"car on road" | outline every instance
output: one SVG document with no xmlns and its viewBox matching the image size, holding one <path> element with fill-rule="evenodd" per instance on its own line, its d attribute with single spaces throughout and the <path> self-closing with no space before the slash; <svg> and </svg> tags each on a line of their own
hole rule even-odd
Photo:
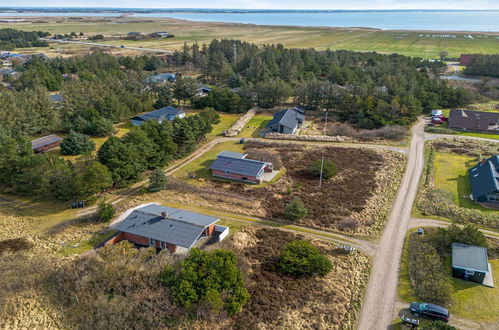
<svg viewBox="0 0 499 330">
<path fill-rule="evenodd" d="M 123 45 L 119 46 L 122 48 L 125 48 L 125 46 Z"/>
<path fill-rule="evenodd" d="M 449 321 L 450 314 L 449 314 L 448 310 L 441 306 L 429 303 L 424 303 L 412 302 L 410 306 L 411 312 L 417 317 L 421 316 L 425 316 L 447 322 Z"/>
</svg>

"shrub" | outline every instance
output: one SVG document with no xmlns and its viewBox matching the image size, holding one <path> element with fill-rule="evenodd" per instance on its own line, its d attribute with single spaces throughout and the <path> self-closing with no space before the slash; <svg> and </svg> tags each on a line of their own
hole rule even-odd
<svg viewBox="0 0 499 330">
<path fill-rule="evenodd" d="M 312 163 L 309 168 L 309 173 L 314 176 L 320 176 L 321 172 L 321 167 L 322 169 L 322 176 L 324 179 L 328 179 L 336 175 L 336 169 L 335 165 L 332 161 L 326 160 L 325 159 L 323 164 L 322 165 L 322 160 L 317 160 Z"/>
<path fill-rule="evenodd" d="M 302 240 L 296 240 L 287 244 L 284 249 L 279 258 L 279 268 L 286 274 L 294 276 L 311 275 L 326 275 L 332 268 L 331 262 L 313 245 L 310 242 Z"/>
<path fill-rule="evenodd" d="M 95 143 L 87 136 L 83 134 L 74 131 L 70 131 L 69 135 L 62 140 L 61 145 L 61 153 L 65 155 L 76 155 L 88 153 L 95 150 Z"/>
<path fill-rule="evenodd" d="M 420 299 L 438 304 L 447 305 L 451 300 L 451 294 L 453 289 L 452 285 L 444 268 L 440 257 L 437 251 L 433 245 L 425 241 L 414 233 L 409 237 L 409 247 L 408 266 L 410 279 L 416 294 Z"/>
<path fill-rule="evenodd" d="M 338 222 L 338 228 L 343 231 L 354 231 L 358 229 L 360 225 L 360 221 L 358 219 L 351 217 L 346 217 L 348 218 L 344 218 Z"/>
<path fill-rule="evenodd" d="M 298 197 L 294 197 L 288 205 L 286 206 L 285 211 L 285 215 L 287 219 L 295 221 L 304 218 L 307 214 L 308 212 L 304 205 L 303 201 Z"/>
<path fill-rule="evenodd" d="M 97 213 L 99 218 L 103 221 L 107 221 L 111 220 L 114 216 L 116 212 L 113 205 L 111 203 L 107 203 L 103 201 L 101 201 L 98 205 L 98 209 Z"/>
<path fill-rule="evenodd" d="M 157 192 L 166 189 L 168 184 L 168 179 L 163 170 L 159 168 L 158 168 L 153 171 L 149 177 L 149 185 L 148 190 L 151 192 Z"/>
<path fill-rule="evenodd" d="M 194 307 L 203 307 L 209 304 L 209 309 L 217 313 L 224 309 L 230 316 L 239 311 L 249 298 L 249 294 L 244 285 L 242 273 L 237 266 L 237 259 L 232 251 L 216 250 L 210 253 L 197 249 L 193 249 L 185 260 L 180 263 L 179 269 L 175 270 L 170 266 L 167 266 L 163 275 L 163 280 L 169 291 L 174 303 L 183 307 L 190 311 L 194 311 Z"/>
<path fill-rule="evenodd" d="M 458 329 L 450 325 L 443 321 L 437 320 L 439 321 L 434 321 L 427 325 L 425 325 L 423 329 L 426 330 L 456 330 Z"/>
<path fill-rule="evenodd" d="M 216 124 L 220 123 L 220 114 L 216 112 L 216 110 L 210 107 L 207 107 L 203 109 L 199 114 L 207 120 L 212 124 Z"/>
</svg>

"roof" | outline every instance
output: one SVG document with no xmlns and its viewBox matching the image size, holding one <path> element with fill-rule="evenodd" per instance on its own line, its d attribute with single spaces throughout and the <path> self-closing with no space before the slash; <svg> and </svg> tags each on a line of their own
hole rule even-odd
<svg viewBox="0 0 499 330">
<path fill-rule="evenodd" d="M 144 120 L 142 121 L 151 120 L 161 121 L 165 119 L 166 119 L 170 120 L 178 116 L 183 113 L 185 112 L 174 107 L 169 106 L 157 110 L 133 117 L 132 119 L 139 120 Z"/>
<path fill-rule="evenodd" d="M 37 149 L 37 148 L 45 146 L 52 143 L 57 142 L 62 140 L 62 138 L 54 134 L 46 136 L 31 141 L 32 147 L 32 149 Z"/>
<path fill-rule="evenodd" d="M 499 192 L 499 156 L 497 155 L 492 157 L 481 162 L 474 167 L 469 171 L 469 176 L 471 184 L 473 199 L 476 200 L 480 197 L 493 192 Z"/>
<path fill-rule="evenodd" d="M 63 95 L 61 93 L 58 93 L 50 95 L 49 96 L 50 101 L 57 103 L 58 102 L 62 102 L 63 100 Z"/>
<path fill-rule="evenodd" d="M 164 73 L 160 74 L 154 75 L 148 77 L 147 80 L 150 81 L 154 82 L 165 81 L 172 81 L 176 79 L 177 75 L 178 74 L 172 73 Z"/>
<path fill-rule="evenodd" d="M 135 210 L 127 217 L 123 220 L 111 226 L 116 230 L 149 238 L 188 248 L 190 248 L 194 245 L 205 229 L 207 227 L 219 221 L 219 218 L 209 216 L 183 210 L 163 206 L 156 204 L 151 204 Z M 163 212 L 167 214 L 166 218 L 161 217 Z"/>
<path fill-rule="evenodd" d="M 209 168 L 211 170 L 216 170 L 233 173 L 250 176 L 256 176 L 270 163 L 255 160 L 247 159 L 245 154 L 235 153 L 236 152 L 223 151 L 218 155 L 216 160 L 212 164 Z"/>
<path fill-rule="evenodd" d="M 464 110 L 460 110 L 452 109 L 449 116 L 449 127 L 454 128 L 464 128 L 468 129 L 475 130 L 491 131 L 499 133 L 499 113 Z"/>
<path fill-rule="evenodd" d="M 486 247 L 473 246 L 465 244 L 457 243 L 452 243 L 452 267 L 467 269 L 478 271 L 487 272 L 489 271 L 488 264 L 488 256 Z"/>
<path fill-rule="evenodd" d="M 293 129 L 297 127 L 300 122 L 303 122 L 305 116 L 298 111 L 294 109 L 287 109 L 276 113 L 273 118 L 266 126 L 268 128 L 279 125 Z"/>
</svg>

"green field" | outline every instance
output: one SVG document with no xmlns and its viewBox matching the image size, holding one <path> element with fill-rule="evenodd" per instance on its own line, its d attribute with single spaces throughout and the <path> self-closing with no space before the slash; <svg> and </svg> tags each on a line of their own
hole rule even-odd
<svg viewBox="0 0 499 330">
<path fill-rule="evenodd" d="M 210 136 L 222 136 L 222 131 L 227 130 L 231 127 L 233 123 L 239 119 L 240 115 L 241 114 L 232 114 L 220 113 L 220 123 L 213 125 L 213 127 L 212 131 L 207 135 Z"/>
<path fill-rule="evenodd" d="M 248 138 L 251 137 L 257 138 L 260 137 L 260 132 L 264 129 L 268 122 L 272 119 L 272 115 L 255 115 L 246 125 L 244 129 L 239 133 L 238 137 Z"/>
<path fill-rule="evenodd" d="M 434 164 L 435 170 L 435 185 L 437 189 L 442 189 L 451 192 L 455 204 L 461 207 L 477 209 L 490 212 L 497 212 L 497 211 L 483 207 L 475 202 L 471 201 L 469 197 L 471 190 L 468 174 L 469 169 L 476 165 L 476 159 L 473 157 L 459 155 L 452 153 L 445 153 L 437 152 L 435 155 L 435 160 Z"/>
<path fill-rule="evenodd" d="M 499 53 L 499 33 L 453 33 L 457 38 L 432 37 L 436 34 L 448 34 L 448 32 L 387 31 L 363 28 L 334 28 L 316 27 L 266 26 L 220 23 L 193 22 L 180 20 L 161 18 L 140 19 L 136 18 L 127 18 L 125 23 L 116 23 L 124 18 L 87 18 L 83 19 L 55 18 L 33 18 L 31 22 L 15 23 L 0 23 L 0 27 L 11 27 L 26 30 L 38 30 L 47 31 L 53 34 L 59 33 L 82 32 L 89 35 L 102 34 L 111 39 L 103 42 L 108 44 L 165 49 L 179 49 L 185 41 L 191 43 L 195 41 L 202 42 L 208 42 L 215 38 L 234 38 L 262 45 L 280 43 L 287 47 L 296 48 L 305 48 L 312 47 L 320 50 L 327 49 L 345 49 L 359 51 L 374 51 L 382 53 L 397 53 L 414 56 L 437 58 L 440 51 L 447 51 L 450 56 L 456 57 L 463 53 Z M 119 40 L 129 31 L 139 31 L 145 33 L 157 31 L 167 31 L 175 35 L 175 38 L 146 40 L 141 41 Z M 79 45 L 52 45 L 53 51 L 74 51 L 82 47 L 90 47 Z M 463 37 L 472 34 L 473 39 Z"/>
</svg>

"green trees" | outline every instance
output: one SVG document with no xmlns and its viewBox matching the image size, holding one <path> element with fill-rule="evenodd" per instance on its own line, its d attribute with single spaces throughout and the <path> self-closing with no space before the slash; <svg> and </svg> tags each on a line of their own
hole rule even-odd
<svg viewBox="0 0 499 330">
<path fill-rule="evenodd" d="M 72 131 L 70 131 L 69 135 L 62 140 L 61 145 L 61 153 L 65 155 L 76 155 L 88 153 L 95 149 L 95 143 L 87 136 L 83 134 Z"/>
<path fill-rule="evenodd" d="M 232 91 L 228 88 L 213 88 L 211 92 L 207 95 L 203 97 L 197 97 L 193 99 L 193 107 L 200 109 L 209 107 L 219 111 L 231 113 L 238 113 L 242 112 L 244 108 L 242 102 L 241 97 Z"/>
<path fill-rule="evenodd" d="M 149 177 L 149 185 L 148 190 L 151 192 L 157 192 L 166 189 L 168 184 L 168 179 L 163 170 L 159 168 L 158 168 L 153 171 Z"/>
<path fill-rule="evenodd" d="M 217 250 L 211 252 L 207 252 L 196 249 L 192 249 L 186 259 L 181 262 L 178 269 L 171 268 L 171 266 L 167 266 L 163 275 L 163 280 L 169 291 L 174 303 L 181 306 L 194 313 L 197 308 L 201 308 L 207 306 L 211 313 L 217 315 L 224 311 L 231 315 L 236 314 L 249 299 L 249 294 L 245 287 L 242 272 L 238 269 L 236 256 L 231 251 Z"/>
<path fill-rule="evenodd" d="M 336 169 L 335 165 L 332 161 L 328 160 L 324 160 L 323 164 L 321 160 L 316 160 L 311 164 L 309 168 L 309 172 L 311 175 L 319 177 L 321 173 L 321 167 L 322 169 L 322 178 L 327 179 L 331 178 L 336 175 Z"/>
<path fill-rule="evenodd" d="M 181 102 L 185 104 L 186 101 L 192 99 L 196 94 L 198 90 L 198 85 L 194 79 L 190 78 L 186 78 L 178 77 L 175 81 L 173 85 L 173 94 L 179 105 L 181 104 Z"/>
<path fill-rule="evenodd" d="M 281 270 L 286 274 L 294 276 L 300 276 L 305 275 L 309 276 L 314 275 L 319 275 L 324 276 L 331 270 L 332 266 L 330 261 L 313 245 L 309 242 L 304 240 L 297 240 L 289 243 L 285 246 L 279 258 L 279 262 L 278 263 Z"/>
<path fill-rule="evenodd" d="M 468 75 L 472 75 L 494 77 L 499 77 L 499 55 L 489 55 L 473 54 L 468 65 L 465 70 L 464 73 Z"/>
<path fill-rule="evenodd" d="M 300 198 L 296 196 L 291 201 L 286 207 L 285 210 L 285 217 L 290 220 L 296 221 L 303 218 L 307 215 L 308 212 L 304 205 L 304 204 Z"/>
<path fill-rule="evenodd" d="M 106 222 L 112 219 L 114 216 L 116 212 L 113 205 L 110 203 L 106 203 L 105 201 L 101 201 L 98 205 L 97 215 L 101 220 Z"/>
<path fill-rule="evenodd" d="M 48 42 L 37 39 L 40 37 L 45 37 L 51 34 L 47 32 L 37 31 L 23 31 L 10 28 L 4 28 L 0 30 L 0 49 L 5 50 L 13 50 L 16 48 L 39 47 L 44 47 L 48 46 Z"/>
<path fill-rule="evenodd" d="M 208 107 L 206 107 L 198 114 L 205 119 L 210 123 L 212 124 L 216 124 L 220 123 L 220 115 L 216 112 L 214 108 Z"/>
</svg>

